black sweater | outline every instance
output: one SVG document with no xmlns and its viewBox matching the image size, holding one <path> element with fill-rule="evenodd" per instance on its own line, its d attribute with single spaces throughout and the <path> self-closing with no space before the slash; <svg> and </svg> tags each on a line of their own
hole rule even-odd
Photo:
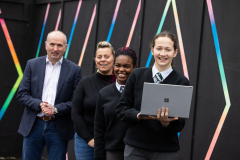
<svg viewBox="0 0 240 160">
<path fill-rule="evenodd" d="M 133 70 L 127 82 L 123 93 L 116 108 L 116 113 L 119 118 L 123 121 L 128 123 L 129 127 L 124 138 L 124 142 L 134 147 L 148 150 L 161 152 L 176 151 L 180 149 L 177 133 L 181 131 L 185 124 L 184 120 L 171 121 L 168 127 L 162 127 L 160 121 L 156 120 L 138 120 L 136 115 L 140 112 L 142 97 L 143 83 L 146 82 L 154 83 L 152 76 L 152 67 L 147 68 L 141 68 Z M 189 85 L 188 79 L 179 73 L 174 70 L 160 83 L 166 84 L 183 85 Z"/>
<path fill-rule="evenodd" d="M 97 160 L 105 160 L 106 158 L 106 150 L 122 150 L 123 152 L 125 145 L 123 141 L 128 125 L 124 122 L 120 121 L 115 113 L 115 108 L 118 103 L 121 93 L 117 90 L 116 85 L 115 83 L 114 83 L 100 90 L 97 102 L 95 118 L 94 129 L 94 159 Z"/>
<path fill-rule="evenodd" d="M 100 90 L 105 86 L 110 84 L 112 80 L 112 76 L 110 75 L 102 75 L 99 73 L 95 73 L 95 74 L 85 77 L 80 81 L 75 91 L 72 103 L 72 113 L 71 111 L 72 119 L 73 121 L 75 126 L 75 130 L 79 136 L 83 138 L 87 143 L 92 139 L 94 138 L 94 122 L 96 103 L 97 97 Z"/>
</svg>

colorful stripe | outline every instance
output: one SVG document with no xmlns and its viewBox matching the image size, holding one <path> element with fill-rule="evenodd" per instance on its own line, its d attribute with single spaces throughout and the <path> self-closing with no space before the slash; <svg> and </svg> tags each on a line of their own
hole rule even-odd
<svg viewBox="0 0 240 160">
<path fill-rule="evenodd" d="M 18 58 L 16 53 L 12 42 L 7 28 L 5 23 L 4 19 L 0 18 L 0 22 L 8 44 L 13 60 L 19 76 L 16 81 L 7 98 L 3 105 L 3 106 L 0 111 L 0 122 L 9 105 L 19 86 L 23 76 L 23 74 Z"/>
<path fill-rule="evenodd" d="M 181 33 L 179 20 L 177 11 L 176 2 L 175 0 L 172 0 L 173 9 L 175 20 L 177 32 L 179 44 L 181 57 L 183 70 L 184 74 L 185 77 L 189 79 L 188 71 L 187 66 L 185 54 L 183 44 L 182 37 Z"/>
<path fill-rule="evenodd" d="M 59 25 L 61 17 L 61 10 L 60 8 L 59 13 L 56 25 L 55 30 L 58 30 Z"/>
<path fill-rule="evenodd" d="M 167 2 L 162 16 L 159 27 L 157 31 L 156 35 L 160 33 L 162 29 L 162 27 L 164 23 L 167 13 L 167 12 L 169 8 L 170 2 L 173 0 L 168 0 Z M 151 50 L 146 64 L 145 67 L 149 67 L 152 57 L 152 52 Z"/>
<path fill-rule="evenodd" d="M 43 25 L 41 34 L 38 47 L 36 55 L 37 58 L 39 55 L 41 45 L 44 32 L 46 24 L 46 23 L 48 16 L 50 5 L 50 3 L 48 3 L 46 11 Z"/>
<path fill-rule="evenodd" d="M 128 39 L 126 46 L 127 47 L 131 46 L 130 45 L 131 40 L 134 32 L 137 21 L 141 7 L 141 0 L 139 0 L 139 2 L 135 15 L 133 23 L 131 29 Z"/>
<path fill-rule="evenodd" d="M 225 107 L 214 135 L 211 143 L 208 150 L 205 160 L 209 160 L 210 158 L 221 130 L 227 115 L 231 105 L 229 94 L 228 90 L 227 83 L 225 75 L 224 68 L 222 60 L 220 48 L 218 38 L 216 26 L 213 12 L 211 0 L 207 0 L 208 9 L 211 23 L 212 30 L 213 36 L 216 52 L 218 63 L 220 74 L 223 90 L 226 103 Z"/>
<path fill-rule="evenodd" d="M 91 31 L 93 23 L 95 18 L 96 12 L 96 3 L 95 5 L 91 19 L 87 33 L 85 40 L 84 45 L 82 49 L 81 55 L 79 61 L 78 65 L 81 66 L 82 62 L 85 52 L 88 41 Z"/>
<path fill-rule="evenodd" d="M 78 17 L 82 2 L 82 0 L 79 0 L 79 1 L 76 13 L 72 28 L 71 33 L 69 39 L 68 46 L 66 50 L 65 55 L 64 57 L 67 58 L 69 50 L 71 43 L 75 28 Z"/>
<path fill-rule="evenodd" d="M 107 42 L 110 42 L 111 37 L 115 23 L 118 13 L 119 8 L 120 6 L 121 0 L 118 0 L 115 10 L 111 25 L 109 33 L 107 38 Z"/>
</svg>

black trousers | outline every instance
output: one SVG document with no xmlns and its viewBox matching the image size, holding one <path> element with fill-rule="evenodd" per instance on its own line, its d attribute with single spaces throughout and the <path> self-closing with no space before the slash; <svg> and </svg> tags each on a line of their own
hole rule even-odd
<svg viewBox="0 0 240 160">
<path fill-rule="evenodd" d="M 106 151 L 106 159 L 109 160 L 124 160 L 124 150 L 119 150 L 121 151 Z"/>
<path fill-rule="evenodd" d="M 124 155 L 124 160 L 178 160 L 178 153 L 176 152 L 160 152 L 150 151 L 142 149 L 137 148 L 126 144 L 125 146 Z"/>
</svg>

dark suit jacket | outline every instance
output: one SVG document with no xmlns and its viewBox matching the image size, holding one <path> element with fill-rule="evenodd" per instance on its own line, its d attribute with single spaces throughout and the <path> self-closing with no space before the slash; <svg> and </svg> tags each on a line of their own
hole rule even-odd
<svg viewBox="0 0 240 160">
<path fill-rule="evenodd" d="M 38 113 L 38 106 L 42 100 L 42 94 L 45 75 L 46 61 L 46 56 L 42 56 L 44 57 L 35 58 L 28 61 L 24 73 L 23 78 L 18 91 L 17 96 L 19 103 L 25 107 L 22 118 L 20 124 L 18 132 L 24 136 L 28 136 L 33 126 Z M 74 127 L 73 123 L 71 119 L 71 108 L 73 95 L 76 88 L 81 78 L 81 68 L 74 63 L 64 58 L 62 64 L 60 74 L 58 82 L 56 97 L 54 106 L 57 108 L 58 112 L 55 116 L 56 127 L 59 133 L 62 140 L 67 141 L 73 139 L 74 135 Z"/>
</svg>

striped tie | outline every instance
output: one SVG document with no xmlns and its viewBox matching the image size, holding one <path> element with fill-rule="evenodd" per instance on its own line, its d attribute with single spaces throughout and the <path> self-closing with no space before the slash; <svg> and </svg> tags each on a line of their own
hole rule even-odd
<svg viewBox="0 0 240 160">
<path fill-rule="evenodd" d="M 120 93 L 122 93 L 124 89 L 125 86 L 121 86 L 120 89 Z"/>
<path fill-rule="evenodd" d="M 155 75 L 156 81 L 156 83 L 160 83 L 161 82 L 163 78 L 160 72 L 159 72 Z"/>
</svg>

